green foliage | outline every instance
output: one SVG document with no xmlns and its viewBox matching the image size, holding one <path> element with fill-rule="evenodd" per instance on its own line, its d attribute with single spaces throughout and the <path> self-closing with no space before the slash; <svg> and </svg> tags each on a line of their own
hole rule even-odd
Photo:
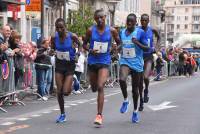
<svg viewBox="0 0 200 134">
<path fill-rule="evenodd" d="M 86 31 L 90 26 L 94 24 L 93 15 L 94 14 L 91 9 L 91 8 L 88 7 L 84 9 L 82 8 L 81 8 L 77 11 L 71 11 L 70 15 L 69 16 L 71 17 L 69 17 L 67 26 L 68 30 L 72 32 L 78 34 L 76 35 L 81 36 L 85 35 Z"/>
</svg>

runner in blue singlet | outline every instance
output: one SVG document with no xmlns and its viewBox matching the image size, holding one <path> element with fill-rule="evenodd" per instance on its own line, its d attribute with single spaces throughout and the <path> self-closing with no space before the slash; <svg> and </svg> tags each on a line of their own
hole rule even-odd
<svg viewBox="0 0 200 134">
<path fill-rule="evenodd" d="M 148 46 L 153 48 L 143 54 L 144 58 L 144 75 L 143 80 L 145 85 L 144 92 L 144 98 L 143 95 L 143 82 L 142 83 L 141 81 L 140 88 L 140 104 L 139 111 L 143 111 L 143 102 L 146 103 L 149 101 L 149 94 L 148 96 L 149 88 L 149 78 L 151 74 L 151 72 L 154 68 L 153 59 L 153 55 L 152 55 L 155 50 L 156 49 L 154 48 L 159 46 L 160 38 L 158 31 L 149 26 L 148 27 L 149 21 L 149 16 L 147 14 L 143 14 L 141 17 L 141 26 L 139 28 L 143 29 L 145 33 L 146 37 L 148 41 Z M 153 36 L 155 35 L 157 39 L 156 45 L 154 47 L 154 40 Z"/>
<path fill-rule="evenodd" d="M 120 38 L 122 43 L 122 47 L 120 61 L 120 85 L 124 100 L 120 109 L 120 112 L 123 113 L 127 112 L 129 103 L 127 89 L 127 85 L 126 81 L 129 74 L 131 75 L 132 81 L 132 93 L 134 108 L 133 107 L 132 122 L 135 123 L 139 122 L 138 109 L 139 88 L 140 81 L 143 75 L 143 68 L 144 64 L 143 57 L 143 50 L 145 51 L 149 49 L 147 45 L 147 41 L 143 30 L 135 26 L 136 24 L 136 20 L 137 18 L 135 14 L 129 14 L 127 17 L 127 22 L 126 20 L 127 27 L 121 31 Z"/>
<path fill-rule="evenodd" d="M 106 16 L 104 11 L 102 9 L 100 10 L 96 10 L 94 16 L 94 20 L 96 21 L 96 25 L 91 26 L 87 31 L 84 41 L 83 45 L 84 49 L 88 50 L 89 51 L 88 60 L 88 65 L 89 79 L 92 90 L 94 92 L 98 91 L 97 102 L 97 114 L 95 119 L 94 124 L 99 125 L 103 124 L 102 123 L 102 115 L 104 100 L 104 89 L 105 83 L 107 80 L 109 73 L 109 67 L 111 63 L 111 55 L 110 55 L 112 40 L 112 36 L 118 45 L 120 41 L 117 30 L 109 26 L 105 25 L 105 20 Z M 89 41 L 90 45 L 88 46 L 87 44 Z"/>
<path fill-rule="evenodd" d="M 67 30 L 65 24 L 66 24 L 64 20 L 61 18 L 60 18 L 56 20 L 55 24 L 56 28 L 56 32 L 55 37 L 52 38 L 52 48 L 55 50 L 56 54 L 56 59 L 55 76 L 57 88 L 57 98 L 60 108 L 61 114 L 56 121 L 57 123 L 61 123 L 66 121 L 66 116 L 64 108 L 64 95 L 68 96 L 71 92 L 72 86 L 73 76 L 75 69 L 75 61 L 76 51 L 73 44 L 74 43 L 78 44 L 80 47 L 80 42 L 78 39 L 77 35 L 68 31 Z"/>
</svg>

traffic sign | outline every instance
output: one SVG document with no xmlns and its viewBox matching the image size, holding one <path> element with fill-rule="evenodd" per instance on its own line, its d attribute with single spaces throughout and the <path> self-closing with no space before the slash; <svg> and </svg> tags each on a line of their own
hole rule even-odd
<svg viewBox="0 0 200 134">
<path fill-rule="evenodd" d="M 26 0 L 26 5 L 30 5 L 30 1 L 32 0 Z"/>
</svg>

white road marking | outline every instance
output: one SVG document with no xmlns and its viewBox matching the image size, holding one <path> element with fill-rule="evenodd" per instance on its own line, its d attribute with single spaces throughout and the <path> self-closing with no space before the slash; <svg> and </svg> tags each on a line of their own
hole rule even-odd
<svg viewBox="0 0 200 134">
<path fill-rule="evenodd" d="M 51 111 L 50 111 L 45 111 L 41 113 L 46 114 L 51 113 Z"/>
<path fill-rule="evenodd" d="M 19 118 L 16 120 L 21 121 L 25 121 L 31 119 L 29 118 Z"/>
<path fill-rule="evenodd" d="M 7 122 L 0 124 L 0 125 L 5 126 L 7 126 L 15 124 L 17 122 Z"/>
<path fill-rule="evenodd" d="M 64 106 L 65 108 L 69 108 L 71 106 L 66 106 L 68 105 Z"/>
<path fill-rule="evenodd" d="M 59 111 L 61 109 L 53 109 L 53 111 Z"/>
<path fill-rule="evenodd" d="M 164 101 L 164 102 L 158 105 L 149 105 L 148 107 L 154 111 L 156 111 L 165 109 L 174 108 L 178 106 L 174 106 L 170 105 L 172 106 L 168 105 L 172 102 L 168 101 Z"/>
<path fill-rule="evenodd" d="M 40 117 L 42 115 L 36 114 L 35 115 L 31 115 L 31 117 Z"/>
<path fill-rule="evenodd" d="M 73 103 L 69 105 L 74 106 L 79 105 L 77 104 L 73 104 Z"/>
</svg>

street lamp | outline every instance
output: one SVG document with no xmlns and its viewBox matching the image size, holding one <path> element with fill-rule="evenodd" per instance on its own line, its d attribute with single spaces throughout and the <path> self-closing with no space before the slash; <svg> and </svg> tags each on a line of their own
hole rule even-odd
<svg viewBox="0 0 200 134">
<path fill-rule="evenodd" d="M 111 26 L 112 26 L 116 25 L 114 24 L 115 16 L 116 6 L 119 1 L 120 0 L 116 1 L 106 1 L 106 3 L 108 7 L 108 9 L 111 15 Z"/>
</svg>

